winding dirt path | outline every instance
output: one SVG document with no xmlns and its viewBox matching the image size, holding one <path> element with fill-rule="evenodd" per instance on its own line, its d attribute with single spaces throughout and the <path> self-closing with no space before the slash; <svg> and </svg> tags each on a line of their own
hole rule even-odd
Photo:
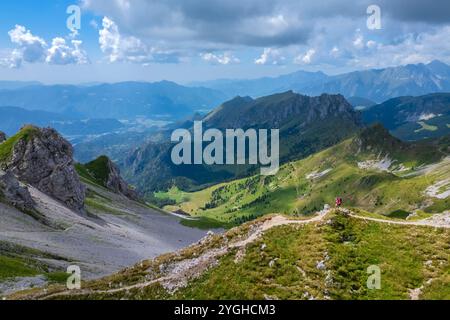
<svg viewBox="0 0 450 320">
<path fill-rule="evenodd" d="M 344 212 L 351 217 L 356 219 L 375 222 L 388 224 L 395 225 L 412 226 L 427 227 L 442 228 L 446 228 L 446 229 L 450 228 L 450 214 L 446 213 L 447 214 L 442 214 L 437 218 L 430 218 L 422 220 L 416 221 L 398 221 L 394 220 L 382 219 L 367 217 L 362 216 L 355 214 L 349 210 L 345 209 L 340 210 Z"/>
<path fill-rule="evenodd" d="M 258 240 L 264 233 L 273 228 L 286 225 L 303 225 L 322 221 L 333 209 L 322 211 L 312 218 L 305 220 L 293 220 L 281 215 L 277 215 L 265 221 L 252 230 L 245 239 L 230 243 L 222 247 L 210 250 L 198 257 L 191 259 L 176 262 L 171 266 L 172 272 L 167 276 L 129 286 L 107 290 L 91 290 L 67 291 L 36 297 L 39 299 L 53 299 L 73 295 L 102 294 L 111 294 L 138 289 L 142 289 L 157 283 L 161 284 L 171 292 L 188 283 L 186 282 L 201 275 L 213 265 L 217 263 L 218 259 L 226 254 L 232 249 L 245 250 L 246 246 Z M 450 228 L 450 213 L 443 214 L 443 219 L 436 221 L 432 219 L 428 219 L 420 221 L 398 221 L 360 216 L 347 209 L 341 208 L 340 211 L 353 218 L 361 220 L 382 223 L 397 225 L 445 228 Z"/>
</svg>

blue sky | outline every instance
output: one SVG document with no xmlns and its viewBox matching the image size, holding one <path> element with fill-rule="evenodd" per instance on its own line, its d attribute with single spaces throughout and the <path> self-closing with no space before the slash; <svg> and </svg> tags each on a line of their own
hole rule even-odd
<svg viewBox="0 0 450 320">
<path fill-rule="evenodd" d="M 284 0 L 263 1 L 257 0 L 191 0 L 187 1 L 165 0 L 42 0 L 19 0 L 0 2 L 0 80 L 36 80 L 49 83 L 116 82 L 129 80 L 146 81 L 171 80 L 183 83 L 221 78 L 252 78 L 282 74 L 301 69 L 313 71 L 322 70 L 328 73 L 338 73 L 360 69 L 385 67 L 413 63 L 428 62 L 437 58 L 450 64 L 450 1 L 435 0 L 432 7 L 427 1 L 419 0 L 402 1 L 398 0 L 367 0 L 351 1 L 329 0 L 320 1 Z M 80 6 L 82 27 L 75 36 L 66 28 L 67 7 L 74 4 Z M 380 28 L 368 28 L 367 21 L 371 15 L 366 11 L 374 2 L 380 11 Z"/>
</svg>

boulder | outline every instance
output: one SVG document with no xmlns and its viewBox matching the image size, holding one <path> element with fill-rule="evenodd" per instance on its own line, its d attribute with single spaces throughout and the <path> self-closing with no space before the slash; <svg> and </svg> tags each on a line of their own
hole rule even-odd
<svg viewBox="0 0 450 320">
<path fill-rule="evenodd" d="M 12 172 L 5 172 L 0 169 L 0 198 L 3 198 L 4 201 L 22 211 L 30 211 L 34 209 L 35 203 L 26 187 L 20 184 L 20 183 L 17 179 Z"/>
</svg>

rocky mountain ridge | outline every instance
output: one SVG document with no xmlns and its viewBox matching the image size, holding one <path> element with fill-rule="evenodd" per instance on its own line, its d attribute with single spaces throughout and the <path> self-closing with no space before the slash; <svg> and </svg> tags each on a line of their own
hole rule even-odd
<svg viewBox="0 0 450 320">
<path fill-rule="evenodd" d="M 71 144 L 51 128 L 45 128 L 41 129 L 33 126 L 25 126 L 14 136 L 2 143 L 3 157 L 0 162 L 3 170 L 10 172 L 16 176 L 19 181 L 29 184 L 35 187 L 39 190 L 63 203 L 69 208 L 84 214 L 85 188 L 79 179 L 74 166 L 73 151 Z"/>
<path fill-rule="evenodd" d="M 196 83 L 198 85 L 221 91 L 231 96 L 242 95 L 250 95 L 254 98 L 289 90 L 308 95 L 318 95 L 323 93 L 334 94 L 342 94 L 347 98 L 358 97 L 371 100 L 379 103 L 400 96 L 416 96 L 439 92 L 450 92 L 450 66 L 440 61 L 436 60 L 426 64 L 413 64 L 377 69 L 362 70 L 336 75 L 327 75 L 321 72 L 314 72 L 300 71 L 273 78 L 263 78 L 247 80 L 220 80 Z"/>
</svg>

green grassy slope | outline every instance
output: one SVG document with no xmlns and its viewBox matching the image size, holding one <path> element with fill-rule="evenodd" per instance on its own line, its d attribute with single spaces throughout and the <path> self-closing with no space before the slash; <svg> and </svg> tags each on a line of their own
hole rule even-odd
<svg viewBox="0 0 450 320">
<path fill-rule="evenodd" d="M 84 164 L 76 164 L 76 169 L 79 175 L 84 178 L 91 181 L 96 184 L 105 188 L 109 174 L 108 159 L 106 156 L 101 156 L 96 159 L 88 163 Z"/>
<path fill-rule="evenodd" d="M 171 199 L 178 204 L 165 207 L 169 211 L 181 210 L 194 216 L 208 218 L 237 225 L 243 222 L 265 214 L 280 213 L 296 216 L 312 213 L 323 208 L 325 204 L 334 204 L 335 197 L 342 196 L 345 206 L 354 207 L 386 215 L 397 214 L 400 209 L 407 215 L 414 212 L 440 213 L 450 208 L 450 199 L 440 199 L 428 196 L 425 191 L 434 184 L 450 178 L 450 163 L 448 159 L 442 160 L 446 152 L 433 144 L 406 144 L 393 138 L 378 127 L 374 127 L 358 136 L 358 139 L 350 139 L 333 147 L 302 160 L 284 165 L 276 175 L 271 177 L 256 176 L 219 185 L 194 193 L 183 193 L 175 188 L 167 193 L 159 193 L 158 197 Z M 389 170 L 383 170 L 375 166 L 384 167 L 382 159 Z M 433 166 L 425 167 L 434 162 Z"/>
<path fill-rule="evenodd" d="M 65 260 L 61 257 L 33 249 L 17 245 L 7 242 L 0 241 L 0 282 L 6 281 L 18 277 L 31 277 L 39 275 L 44 275 L 50 283 L 57 282 L 66 282 L 61 279 L 62 270 L 51 269 L 45 264 L 44 259 Z"/>
<path fill-rule="evenodd" d="M 317 226 L 309 225 L 301 228 L 290 226 L 281 227 L 271 230 L 261 239 L 250 246 L 241 262 L 235 263 L 235 251 L 228 255 L 221 260 L 220 264 L 176 294 L 175 298 L 200 299 L 264 299 L 269 297 L 275 299 L 409 299 L 409 291 L 424 286 L 422 298 L 439 299 L 450 299 L 449 257 L 449 248 L 450 232 L 416 227 L 390 226 L 377 223 L 370 223 L 338 216 L 330 220 L 330 224 Z M 381 268 L 381 290 L 371 290 L 367 288 L 368 275 L 367 270 L 372 264 Z M 317 267 L 319 261 L 324 261 L 325 266 L 323 270 Z M 263 243 L 268 247 L 261 251 Z"/>
</svg>

